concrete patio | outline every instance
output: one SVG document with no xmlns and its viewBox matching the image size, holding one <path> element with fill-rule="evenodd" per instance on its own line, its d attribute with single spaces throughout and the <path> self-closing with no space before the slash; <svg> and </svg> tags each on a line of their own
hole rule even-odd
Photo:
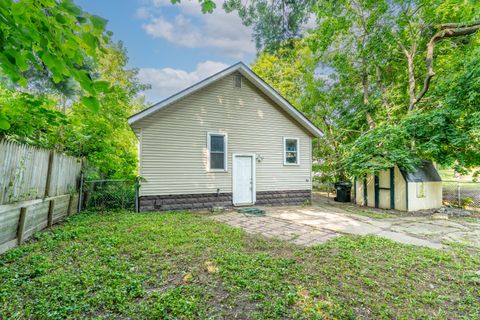
<svg viewBox="0 0 480 320">
<path fill-rule="evenodd" d="M 447 241 L 463 243 L 473 247 L 480 247 L 480 223 L 469 222 L 458 219 L 453 221 L 433 218 L 428 216 L 417 216 L 376 219 L 348 212 L 336 205 L 325 203 L 316 203 L 312 206 L 266 207 L 266 216 L 258 217 L 233 211 L 211 217 L 216 220 L 235 227 L 239 227 L 252 234 L 260 234 L 266 237 L 290 241 L 296 244 L 308 246 L 324 243 L 336 236 L 343 234 L 366 235 L 375 235 L 393 240 L 402 243 L 439 249 L 444 247 L 443 243 Z"/>
</svg>

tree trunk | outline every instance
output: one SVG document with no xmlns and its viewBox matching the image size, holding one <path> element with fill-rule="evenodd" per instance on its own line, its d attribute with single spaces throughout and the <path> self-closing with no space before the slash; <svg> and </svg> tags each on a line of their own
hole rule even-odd
<svg viewBox="0 0 480 320">
<path fill-rule="evenodd" d="M 408 83 L 409 106 L 409 110 L 414 103 L 416 96 L 416 81 L 415 76 L 414 59 L 416 55 L 416 42 L 414 39 L 409 51 L 402 43 L 398 42 L 405 56 L 407 61 Z"/>
<path fill-rule="evenodd" d="M 380 67 L 377 65 L 375 66 L 376 70 L 376 76 L 377 84 L 381 92 L 381 96 L 382 102 L 385 108 L 386 113 L 388 118 L 390 118 L 390 106 L 386 95 L 386 91 L 385 87 L 382 82 L 381 73 Z"/>
<path fill-rule="evenodd" d="M 368 81 L 368 75 L 367 71 L 365 66 L 362 74 L 363 97 L 363 102 L 365 109 L 367 121 L 368 124 L 370 129 L 374 129 L 375 127 L 375 123 L 371 114 L 369 110 L 369 102 Z M 365 65 L 366 65 L 365 60 L 363 60 L 364 67 Z"/>
<path fill-rule="evenodd" d="M 430 40 L 427 46 L 426 64 L 427 70 L 422 90 L 420 92 L 415 98 L 414 100 L 410 102 L 409 110 L 413 110 L 418 102 L 425 96 L 430 87 L 431 80 L 435 74 L 433 67 L 434 50 L 436 43 L 446 38 L 463 36 L 472 34 L 476 32 L 480 29 L 480 21 L 469 23 L 463 24 L 449 23 L 440 25 L 441 30 L 436 33 Z"/>
<path fill-rule="evenodd" d="M 414 71 L 414 60 L 413 62 L 414 57 L 410 54 L 406 56 L 407 60 L 408 74 L 408 84 L 409 82 L 408 89 L 409 98 L 410 104 L 408 105 L 413 106 L 414 102 L 416 98 L 416 83 Z"/>
</svg>

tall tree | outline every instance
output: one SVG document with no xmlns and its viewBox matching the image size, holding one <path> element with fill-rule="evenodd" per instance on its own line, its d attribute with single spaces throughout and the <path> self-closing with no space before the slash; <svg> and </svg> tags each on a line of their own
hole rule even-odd
<svg viewBox="0 0 480 320">
<path fill-rule="evenodd" d="M 1 0 L 0 5 L 0 72 L 8 77 L 13 83 L 26 87 L 30 83 L 27 70 L 34 68 L 39 72 L 44 71 L 44 76 L 57 84 L 70 78 L 77 82 L 84 93 L 82 99 L 83 103 L 93 110 L 97 110 L 99 106 L 97 96 L 105 87 L 94 82 L 90 73 L 82 67 L 89 61 L 97 60 L 98 54 L 103 48 L 103 44 L 109 42 L 109 35 L 105 30 L 106 20 L 94 15 L 88 14 L 70 0 Z M 3 110 L 0 110 L 0 128 L 7 129 L 10 125 Z"/>
<path fill-rule="evenodd" d="M 359 1 L 345 1 L 341 7 L 328 5 L 318 6 L 319 26 L 312 35 L 314 43 L 318 43 L 319 52 L 325 57 L 324 62 L 335 61 L 340 57 L 343 64 L 350 65 L 349 70 L 332 63 L 337 73 L 345 73 L 347 81 L 338 85 L 355 85 L 355 80 L 362 93 L 367 125 L 344 155 L 345 167 L 350 172 L 358 175 L 387 168 L 396 163 L 408 169 L 413 168 L 420 158 L 429 158 L 449 165 L 437 154 L 434 158 L 432 153 L 422 152 L 421 143 L 408 129 L 404 121 L 412 117 L 417 117 L 419 113 L 411 114 L 413 110 L 424 111 L 442 100 L 424 100 L 431 87 L 430 83 L 433 76 L 433 49 L 437 43 L 440 51 L 445 55 L 439 59 L 443 68 L 455 73 L 450 67 L 454 60 L 443 60 L 447 55 L 454 59 L 462 59 L 472 47 L 468 45 L 476 40 L 469 35 L 474 35 L 479 29 L 480 25 L 476 22 L 463 23 L 459 21 L 475 21 L 479 14 L 478 5 L 468 2 L 456 4 L 459 10 L 451 10 L 452 2 L 448 4 L 444 1 Z M 347 105 L 358 114 L 361 110 L 351 103 L 357 100 L 352 97 L 348 97 L 339 107 Z M 332 30 L 336 31 L 327 38 L 321 36 Z M 425 80 L 420 86 L 416 79 L 423 76 Z M 440 40 L 459 37 L 449 42 Z M 371 101 L 369 97 L 376 97 L 376 101 Z"/>
<path fill-rule="evenodd" d="M 311 87 L 303 93 L 304 97 L 315 97 L 318 113 L 323 114 L 323 124 L 329 124 L 333 137 L 340 142 L 334 154 L 340 152 L 339 171 L 357 175 L 379 170 L 398 164 L 408 169 L 413 168 L 420 158 L 428 158 L 446 164 L 452 163 L 450 150 L 456 150 L 457 162 L 470 165 L 480 164 L 480 158 L 457 143 L 461 139 L 450 136 L 432 147 L 436 141 L 426 139 L 426 135 L 414 134 L 411 130 L 427 119 L 433 120 L 433 107 L 451 116 L 444 120 L 458 136 L 462 133 L 459 125 L 455 131 L 452 117 L 456 110 L 448 107 L 448 97 L 455 96 L 457 103 L 461 97 L 443 89 L 444 96 L 435 93 L 444 83 L 459 84 L 462 68 L 456 69 L 457 61 L 463 61 L 475 47 L 480 29 L 480 5 L 477 1 L 403 0 L 352 0 L 328 1 L 324 0 L 300 7 L 293 6 L 290 1 L 253 1 L 245 3 L 238 2 L 226 10 L 237 10 L 245 23 L 253 26 L 259 45 L 273 55 L 284 40 L 301 35 L 301 29 L 306 17 L 316 16 L 317 27 L 303 35 L 312 52 L 318 59 L 318 69 L 331 69 L 329 81 L 317 82 L 319 88 Z M 286 14 L 290 17 L 299 17 L 292 26 L 293 33 L 285 32 L 282 37 L 271 36 L 282 32 L 283 25 L 266 17 L 282 17 Z M 474 109 L 470 108 L 461 113 L 465 116 L 474 116 Z M 462 131 L 473 139 L 473 131 Z M 278 80 L 271 79 L 272 86 L 278 86 Z M 435 125 L 436 130 L 443 129 Z"/>
<path fill-rule="evenodd" d="M 138 70 L 126 68 L 127 60 L 126 51 L 120 42 L 119 44 L 108 46 L 99 60 L 98 65 L 95 69 L 97 73 L 97 83 L 103 82 L 108 89 L 107 93 L 99 96 L 100 108 L 99 112 L 94 112 L 87 106 L 80 101 L 74 103 L 69 117 L 70 125 L 65 127 L 65 147 L 67 152 L 80 157 L 86 157 L 90 166 L 101 178 L 109 177 L 125 178 L 135 176 L 137 163 L 136 139 L 126 120 L 131 115 L 144 107 L 143 101 L 137 94 L 149 87 L 139 83 L 137 76 Z"/>
<path fill-rule="evenodd" d="M 293 1 L 281 0 L 258 0 L 252 1 L 232 0 L 227 0 L 222 4 L 226 12 L 236 11 L 246 26 L 253 26 L 253 34 L 258 49 L 271 51 L 276 49 L 284 41 L 301 36 L 304 30 L 303 26 L 313 17 L 312 12 L 315 2 L 314 0 L 297 0 Z"/>
<path fill-rule="evenodd" d="M 69 108 L 64 111 L 57 109 L 63 95 L 56 94 L 49 89 L 43 91 L 23 92 L 10 88 L 0 86 L 0 103 L 4 105 L 4 111 L 11 126 L 7 129 L 0 129 L 0 138 L 4 137 L 37 146 L 59 150 L 78 157 L 86 158 L 90 169 L 89 174 L 104 178 L 112 177 L 127 178 L 135 175 L 137 163 L 136 146 L 137 141 L 127 122 L 128 116 L 144 107 L 144 102 L 137 94 L 148 87 L 140 84 L 137 78 L 138 70 L 126 68 L 127 60 L 126 52 L 121 43 L 108 45 L 99 57 L 98 62 L 90 66 L 92 76 L 97 85 L 101 84 L 105 86 L 105 93 L 97 96 L 100 102 L 99 111 L 95 112 L 80 100 L 74 97 Z"/>
</svg>

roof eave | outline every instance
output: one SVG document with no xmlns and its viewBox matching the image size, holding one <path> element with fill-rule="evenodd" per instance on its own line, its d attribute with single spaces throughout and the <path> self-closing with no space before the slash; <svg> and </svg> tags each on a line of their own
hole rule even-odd
<svg viewBox="0 0 480 320">
<path fill-rule="evenodd" d="M 216 81 L 236 71 L 238 71 L 248 78 L 252 83 L 257 84 L 257 87 L 277 104 L 283 107 L 283 109 L 308 131 L 315 137 L 319 137 L 323 136 L 323 132 L 312 123 L 298 110 L 294 107 L 262 79 L 251 70 L 242 62 L 239 62 L 189 87 L 147 108 L 128 118 L 128 124 L 131 126 L 142 119 L 177 101 L 186 97 Z"/>
<path fill-rule="evenodd" d="M 196 83 L 191 86 L 186 88 L 163 100 L 129 117 L 127 121 L 130 126 L 142 119 L 156 112 L 164 107 L 184 98 L 200 89 L 217 80 L 225 76 L 234 71 L 238 68 L 241 63 L 241 61 L 201 81 Z"/>
</svg>

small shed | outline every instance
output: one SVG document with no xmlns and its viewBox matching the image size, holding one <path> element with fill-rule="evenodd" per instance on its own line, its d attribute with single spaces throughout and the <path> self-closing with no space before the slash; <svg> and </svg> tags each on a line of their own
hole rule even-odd
<svg viewBox="0 0 480 320">
<path fill-rule="evenodd" d="M 394 209 L 404 211 L 413 211 L 438 208 L 442 206 L 442 180 L 435 167 L 431 161 L 423 161 L 412 173 L 396 166 L 387 170 L 380 171 L 376 174 L 370 174 L 363 178 L 357 177 L 354 183 L 354 202 L 358 205 L 386 209 Z"/>
</svg>

